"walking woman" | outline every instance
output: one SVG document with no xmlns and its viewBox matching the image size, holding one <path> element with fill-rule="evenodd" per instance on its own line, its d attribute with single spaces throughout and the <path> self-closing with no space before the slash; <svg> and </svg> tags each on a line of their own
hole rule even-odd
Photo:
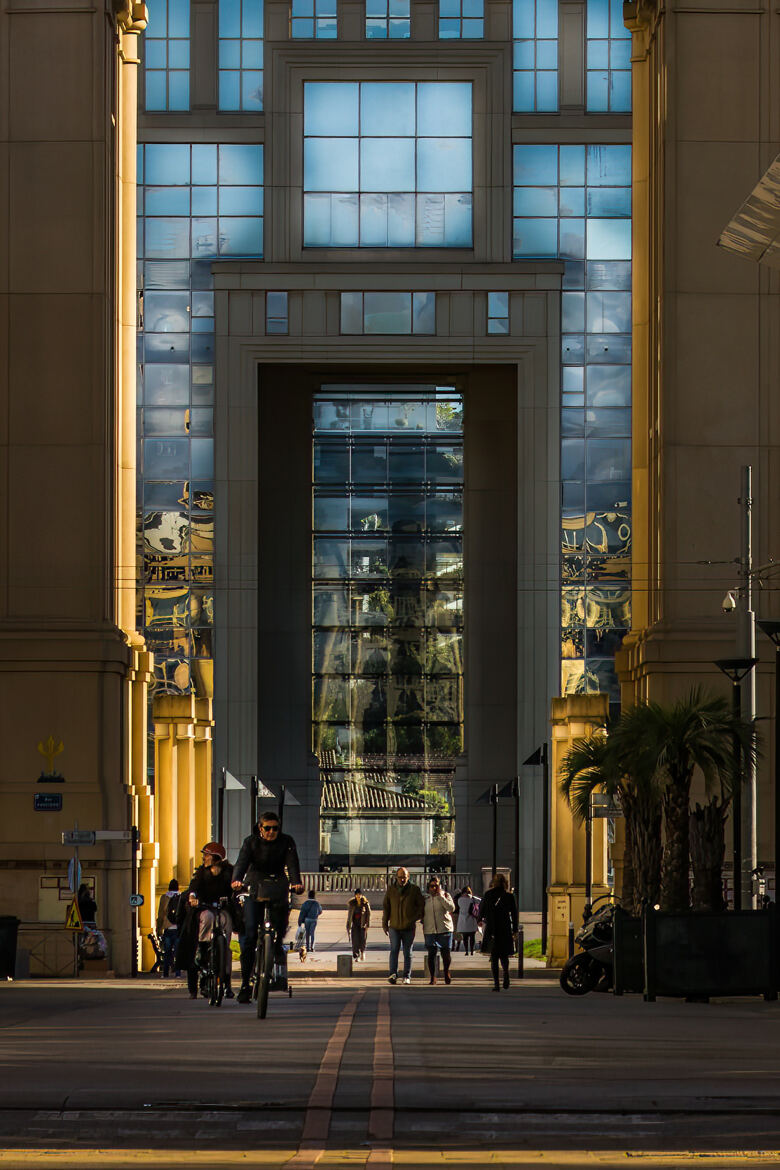
<svg viewBox="0 0 780 1170">
<path fill-rule="evenodd" d="M 428 953 L 429 985 L 436 984 L 436 962 L 437 950 L 441 953 L 445 984 L 451 984 L 450 974 L 454 903 L 448 892 L 442 890 L 439 879 L 431 876 L 428 883 L 424 906 L 423 923 L 425 941 Z"/>
<path fill-rule="evenodd" d="M 499 976 L 499 962 L 503 971 L 503 988 L 508 989 L 510 985 L 509 974 L 509 958 L 515 951 L 515 941 L 518 928 L 518 911 L 514 894 L 510 892 L 507 877 L 499 872 L 493 877 L 490 888 L 483 897 L 480 907 L 480 923 L 484 923 L 485 931 L 482 947 L 483 951 L 489 951 L 495 991 L 500 991 Z"/>
<path fill-rule="evenodd" d="M 471 887 L 467 885 L 456 900 L 456 907 L 458 911 L 458 916 L 456 930 L 462 937 L 464 953 L 473 955 L 479 915 L 480 900 L 474 897 Z"/>
</svg>

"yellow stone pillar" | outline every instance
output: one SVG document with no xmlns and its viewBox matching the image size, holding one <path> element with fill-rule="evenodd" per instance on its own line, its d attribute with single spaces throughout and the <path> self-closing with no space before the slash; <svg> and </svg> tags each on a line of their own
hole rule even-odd
<svg viewBox="0 0 780 1170">
<path fill-rule="evenodd" d="M 562 759 L 576 739 L 587 737 L 606 725 L 608 714 L 608 697 L 603 694 L 573 695 L 553 699 L 551 717 L 551 851 L 551 880 L 548 892 L 548 920 L 549 924 L 548 965 L 556 967 L 561 966 L 568 956 L 568 930 L 571 921 L 577 929 L 581 922 L 585 899 L 586 877 L 586 826 L 576 823 L 566 801 L 560 792 L 560 768 Z M 592 894 L 594 898 L 609 891 L 606 884 L 607 856 L 606 819 L 592 821 Z"/>
<path fill-rule="evenodd" d="M 212 838 L 211 813 L 212 732 L 213 724 L 211 700 L 188 695 L 174 696 L 166 695 L 155 698 L 153 706 L 155 733 L 155 766 L 157 837 L 159 843 L 158 894 L 166 889 L 171 877 L 176 877 L 183 887 L 189 882 L 194 865 L 199 862 L 199 851 L 203 844 Z"/>
</svg>

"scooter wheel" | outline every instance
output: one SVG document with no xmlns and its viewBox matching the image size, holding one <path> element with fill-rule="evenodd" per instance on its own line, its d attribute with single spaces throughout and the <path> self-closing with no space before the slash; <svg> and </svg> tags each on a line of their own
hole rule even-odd
<svg viewBox="0 0 780 1170">
<path fill-rule="evenodd" d="M 560 975 L 560 985 L 567 994 L 577 996 L 586 994 L 595 988 L 603 972 L 603 968 L 584 951 L 570 958 L 565 964 Z"/>
</svg>

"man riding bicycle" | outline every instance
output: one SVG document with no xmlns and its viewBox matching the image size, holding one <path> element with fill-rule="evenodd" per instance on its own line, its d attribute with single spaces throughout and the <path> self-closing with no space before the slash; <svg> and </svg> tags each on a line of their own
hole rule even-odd
<svg viewBox="0 0 780 1170">
<path fill-rule="evenodd" d="M 202 864 L 195 871 L 187 892 L 187 906 L 194 911 L 196 907 L 201 906 L 198 916 L 197 933 L 198 944 L 194 965 L 188 977 L 190 994 L 194 999 L 197 994 L 197 969 L 206 969 L 208 958 L 208 946 L 211 941 L 214 923 L 218 913 L 228 944 L 233 930 L 233 919 L 232 908 L 235 897 L 232 884 L 233 868 L 226 860 L 226 850 L 219 842 L 210 842 L 202 848 Z M 226 998 L 232 998 L 233 994 L 230 985 L 230 962 L 225 974 Z M 227 899 L 227 905 L 220 908 L 219 904 L 222 899 Z"/>
<path fill-rule="evenodd" d="M 233 889 L 240 888 L 245 878 L 251 895 L 244 903 L 244 916 L 245 930 L 241 953 L 241 987 L 237 998 L 239 1003 L 248 1003 L 250 999 L 250 983 L 257 946 L 258 929 L 262 919 L 262 901 L 268 901 L 270 918 L 277 937 L 277 951 L 282 952 L 282 942 L 287 932 L 289 920 L 289 890 L 299 894 L 303 889 L 296 846 L 292 837 L 281 832 L 279 817 L 274 812 L 264 812 L 250 835 L 245 838 L 233 870 Z"/>
</svg>

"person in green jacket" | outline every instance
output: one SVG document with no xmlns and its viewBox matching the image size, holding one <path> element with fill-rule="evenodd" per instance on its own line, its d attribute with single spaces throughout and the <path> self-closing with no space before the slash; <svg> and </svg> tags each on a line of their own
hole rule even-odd
<svg viewBox="0 0 780 1170">
<path fill-rule="evenodd" d="M 397 981 L 399 952 L 402 946 L 404 955 L 403 984 L 411 984 L 412 956 L 416 926 L 423 916 L 425 903 L 422 892 L 418 886 L 410 882 L 408 870 L 401 866 L 397 871 L 395 880 L 386 890 L 383 905 L 382 927 L 390 940 L 389 971 L 388 982 L 394 985 Z"/>
</svg>

